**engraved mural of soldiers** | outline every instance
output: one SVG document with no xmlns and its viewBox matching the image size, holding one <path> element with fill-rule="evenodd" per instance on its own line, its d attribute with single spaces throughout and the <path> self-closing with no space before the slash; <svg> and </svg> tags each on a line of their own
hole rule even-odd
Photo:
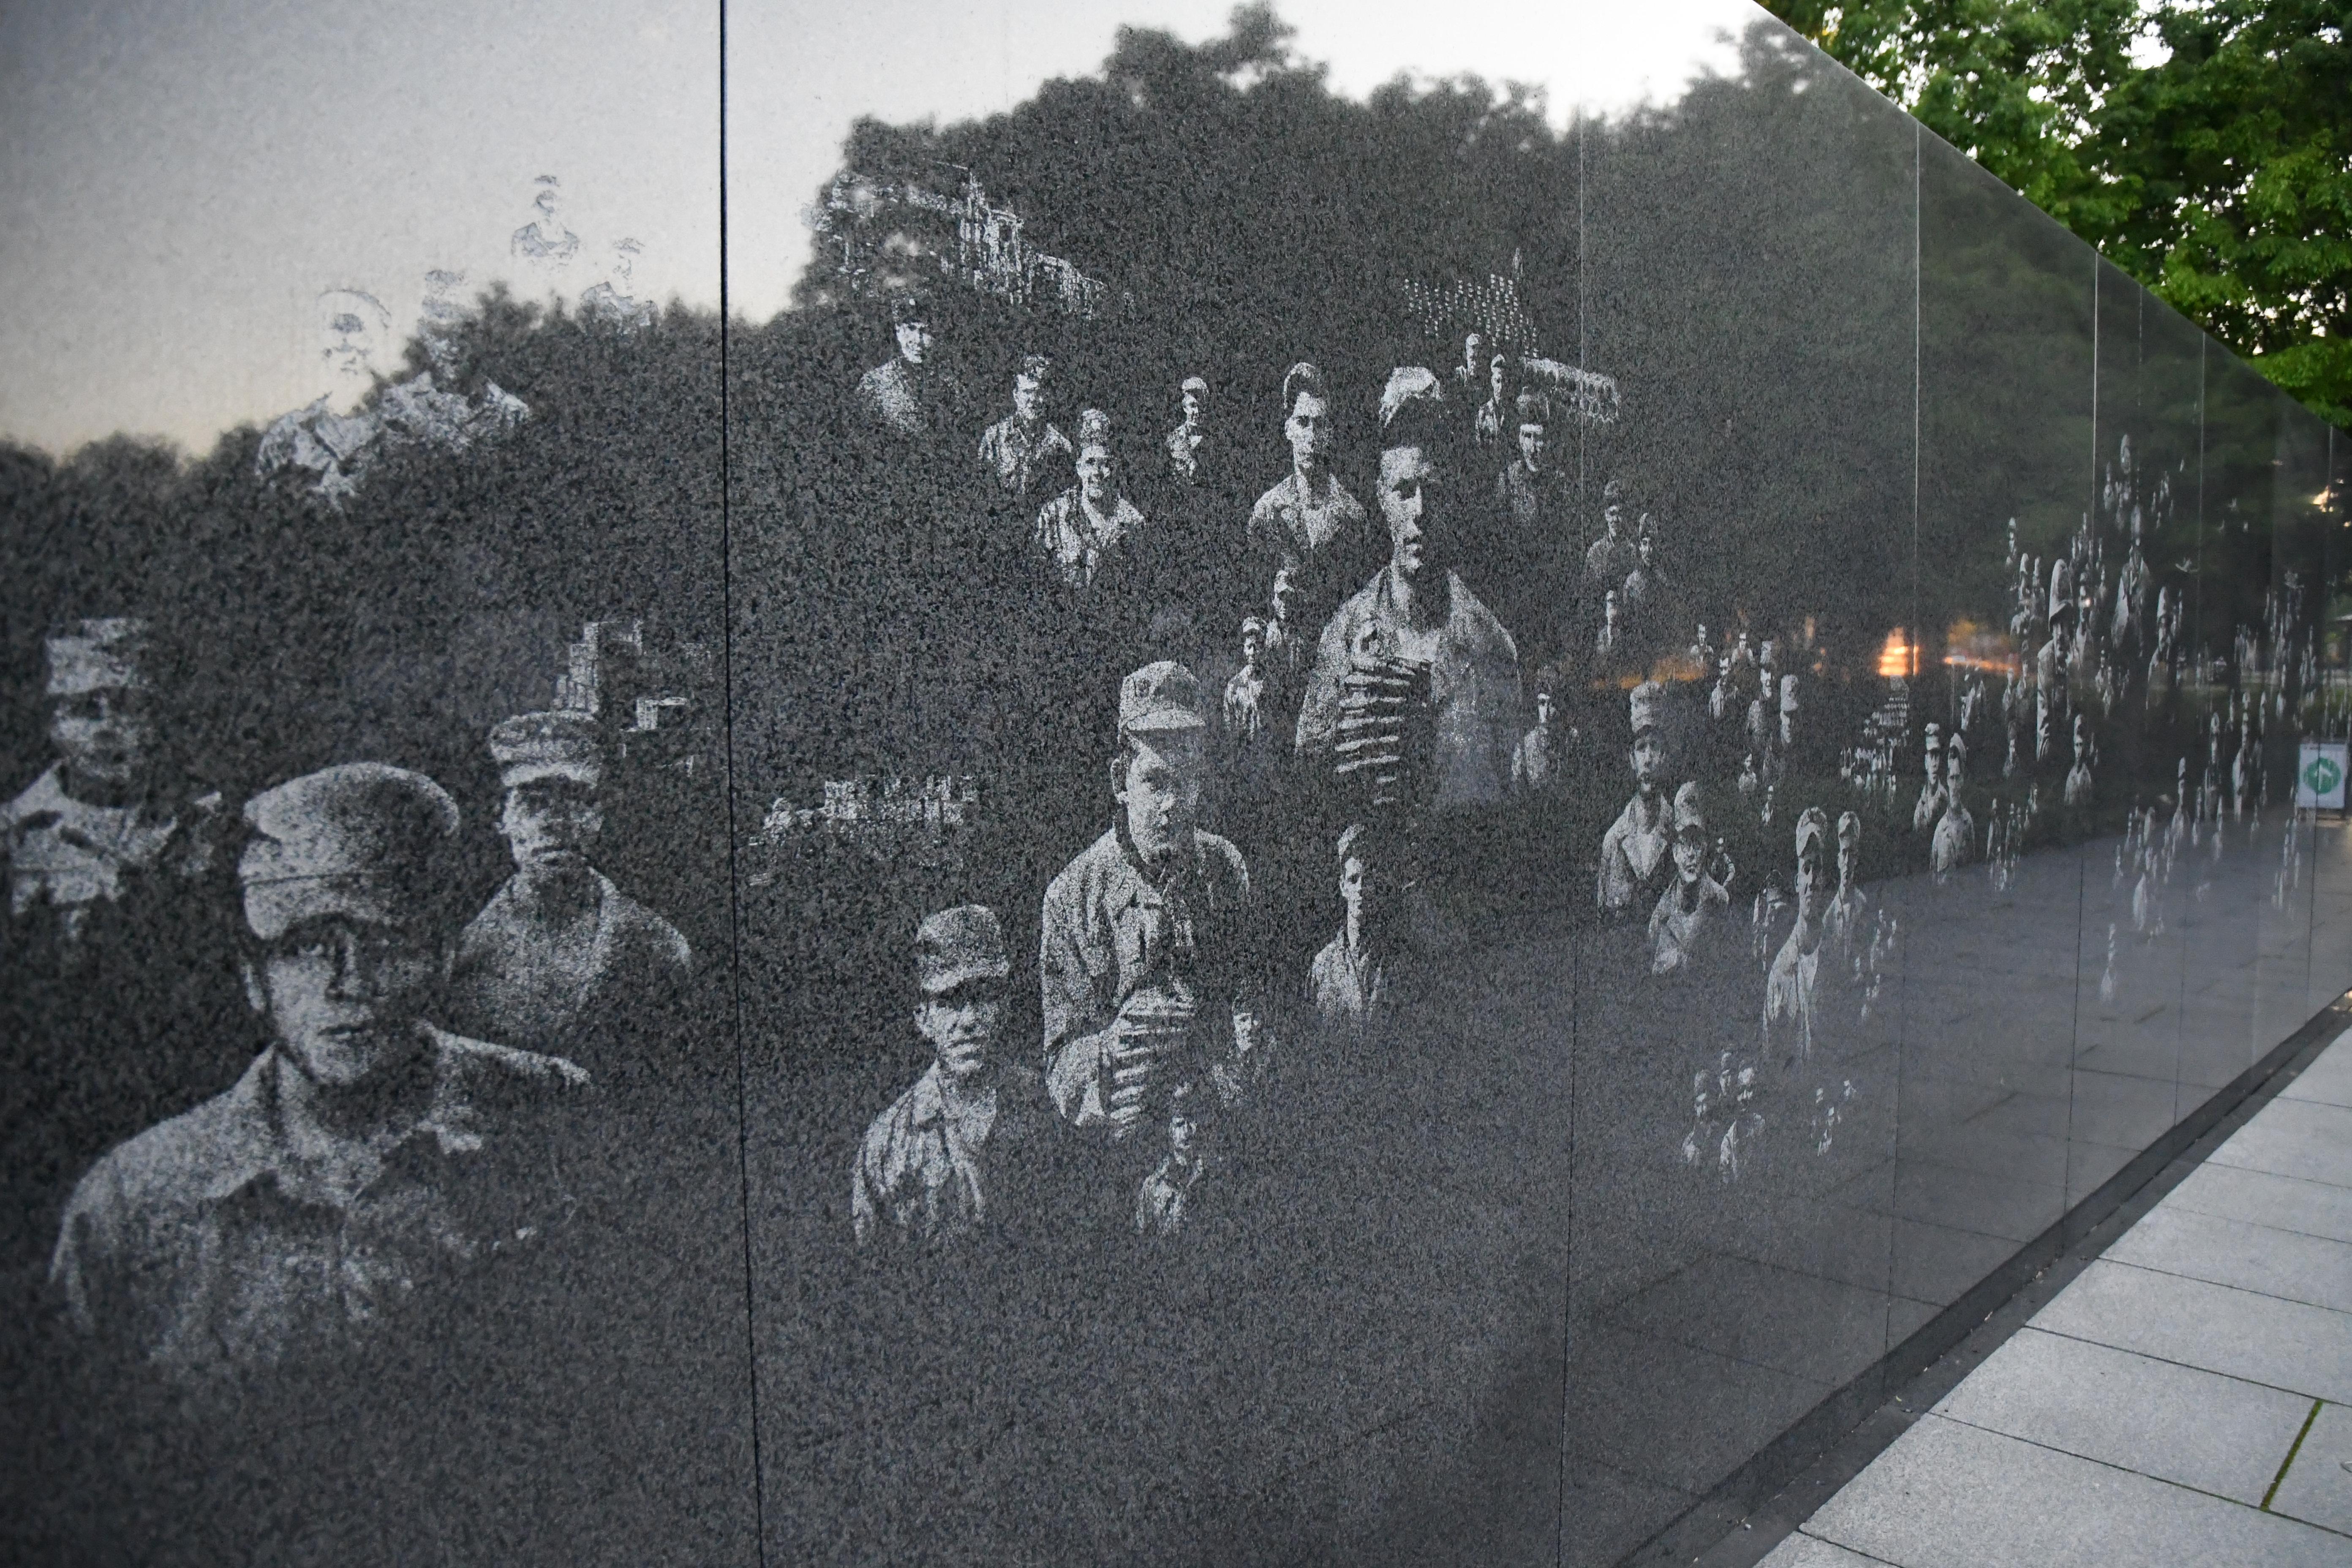
<svg viewBox="0 0 2352 1568">
<path fill-rule="evenodd" d="M 1481 449 L 1499 448 L 1504 445 L 1507 432 L 1513 423 L 1513 408 L 1507 396 L 1507 361 L 1505 355 L 1494 355 L 1488 366 L 1486 400 L 1475 409 L 1472 420 L 1472 434 L 1475 446 Z"/>
<path fill-rule="evenodd" d="M 1047 1089 L 1063 1120 L 1100 1138 L 1122 1142 L 1164 1114 L 1168 1094 L 1179 1082 L 1214 1082 L 1222 1092 L 1238 1097 L 1247 1070 L 1238 1017 L 1259 1013 L 1244 951 L 1251 884 L 1241 854 L 1229 841 L 1195 826 L 1206 766 L 1207 731 L 1197 679 L 1182 665 L 1162 660 L 1132 672 L 1120 685 L 1118 753 L 1108 770 L 1119 813 L 1113 826 L 1055 876 L 1045 895 L 1041 920 L 1040 963 Z"/>
<path fill-rule="evenodd" d="M 1459 406 L 1473 406 L 1484 394 L 1488 371 L 1483 334 L 1475 331 L 1467 333 L 1465 340 L 1463 362 L 1452 369 L 1450 377 Z"/>
<path fill-rule="evenodd" d="M 2035 661 L 2035 762 L 2049 762 L 2055 751 L 2058 733 L 2067 726 L 2070 705 L 2066 677 L 2069 663 L 2066 623 L 2063 618 L 2053 623 L 2047 639 L 2040 646 Z"/>
<path fill-rule="evenodd" d="M 115 1148 L 82 1181 L 69 1204 L 51 1273 L 72 1322 L 111 1365 L 184 1385 L 201 1385 L 231 1372 L 329 1364 L 397 1334 L 404 1319 L 554 1239 L 570 1210 L 559 1124 L 589 1080 L 572 1062 L 446 1034 L 430 1023 L 454 956 L 455 912 L 447 907 L 458 809 L 431 779 L 382 764 L 357 763 L 303 776 L 256 796 L 243 813 L 254 836 L 237 866 L 248 938 L 241 966 L 247 995 L 269 1041 L 232 1089 Z"/>
<path fill-rule="evenodd" d="M 1857 884 L 1862 822 L 1856 812 L 1843 812 L 1836 824 L 1836 887 L 1824 913 L 1826 940 L 1843 963 L 1866 955 L 1871 910 L 1869 898 Z"/>
<path fill-rule="evenodd" d="M 962 400 L 959 380 L 934 360 L 935 340 L 929 325 L 929 306 L 925 297 L 911 294 L 894 297 L 891 306 L 896 353 L 889 362 L 868 371 L 860 380 L 856 395 L 860 405 L 887 433 L 907 438 L 920 437 L 950 419 Z"/>
<path fill-rule="evenodd" d="M 1390 868 L 1378 850 L 1376 836 L 1362 824 L 1351 824 L 1338 839 L 1339 890 L 1345 912 L 1340 931 L 1317 954 L 1309 966 L 1308 991 L 1315 1015 L 1326 1029 L 1357 1036 L 1373 1027 L 1387 1014 L 1392 1000 L 1391 941 L 1393 889 L 1386 884 Z"/>
<path fill-rule="evenodd" d="M 1129 552 L 1145 523 L 1141 512 L 1118 489 L 1115 458 L 1110 447 L 1108 419 L 1093 409 L 1081 416 L 1075 484 L 1039 510 L 1032 536 L 1033 551 L 1063 585 L 1083 591 L 1095 587 Z"/>
<path fill-rule="evenodd" d="M 1948 789 L 1943 774 L 1943 742 L 1940 724 L 1930 721 L 1926 726 L 1922 750 L 1923 783 L 1916 801 L 1912 816 L 1912 831 L 1931 836 L 1943 813 Z"/>
<path fill-rule="evenodd" d="M 1046 390 L 1053 361 L 1038 353 L 1024 357 L 1013 382 L 1013 412 L 982 433 L 978 448 L 979 462 L 991 475 L 1000 494 L 1023 501 L 1057 483 L 1064 466 L 1076 456 L 1070 441 L 1046 417 Z"/>
<path fill-rule="evenodd" d="M 1602 535 L 1586 550 L 1586 580 L 1591 587 L 1613 589 L 1620 586 L 1638 563 L 1638 549 L 1623 532 L 1624 490 L 1622 479 L 1612 479 L 1603 487 Z"/>
<path fill-rule="evenodd" d="M 1674 882 L 1660 898 L 1649 919 L 1652 974 L 1659 975 L 1689 973 L 1706 962 L 1721 939 L 1706 934 L 1723 922 L 1730 904 L 1729 886 L 1735 873 L 1731 861 L 1717 847 L 1714 866 L 1709 867 L 1707 829 L 1698 783 L 1690 780 L 1679 787 L 1673 800 L 1673 843 Z"/>
<path fill-rule="evenodd" d="M 1167 1125 L 1169 1153 L 1143 1181 L 1137 1196 L 1133 1228 L 1139 1236 L 1154 1239 L 1172 1238 L 1185 1231 L 1198 1216 L 1193 1194 L 1212 1169 L 1216 1107 L 1212 1098 L 1189 1082 L 1177 1085 L 1171 1094 Z"/>
<path fill-rule="evenodd" d="M 143 619 L 118 617 L 68 622 L 45 639 L 50 735 L 57 759 L 0 810 L 8 901 L 0 931 L 0 1015 L 6 1017 L 9 1072 L 0 1076 L 0 1164 L 7 1174 L 0 1221 L 0 1267 L 36 1268 L 54 1243 L 56 1215 L 73 1182 L 105 1149 L 233 1082 L 252 1047 L 223 1027 L 240 1015 L 226 941 L 207 886 L 224 847 L 219 796 L 196 791 L 170 763 L 169 705 L 152 685 L 150 631 Z"/>
<path fill-rule="evenodd" d="M 1210 439 L 1206 423 L 1209 387 L 1204 378 L 1195 374 L 1184 378 L 1180 388 L 1182 419 L 1166 437 L 1163 445 L 1169 458 L 1170 476 L 1181 485 L 1194 486 L 1203 483 L 1213 465 L 1213 455 L 1206 449 Z"/>
<path fill-rule="evenodd" d="M 1521 738 L 1513 754 L 1511 776 L 1512 793 L 1538 795 L 1557 793 L 1566 783 L 1561 765 L 1564 761 L 1556 731 L 1553 695 L 1548 688 L 1536 691 L 1536 722 Z"/>
<path fill-rule="evenodd" d="M 1460 522 L 1452 476 L 1444 468 L 1445 412 L 1435 375 L 1417 365 L 1393 370 L 1382 396 L 1379 503 L 1390 536 L 1390 560 L 1324 626 L 1297 723 L 1297 748 L 1302 754 L 1324 758 L 1338 742 L 1343 683 L 1359 660 L 1391 660 L 1426 668 L 1434 733 L 1431 805 L 1442 812 L 1499 803 L 1507 789 L 1521 697 L 1517 647 L 1511 635 L 1453 568 Z"/>
<path fill-rule="evenodd" d="M 560 181 L 554 175 L 541 174 L 534 182 L 535 191 L 532 203 L 536 216 L 510 236 L 510 255 L 537 268 L 560 271 L 576 257 L 582 243 L 578 236 L 564 226 L 558 216 L 560 203 Z"/>
<path fill-rule="evenodd" d="M 504 793 L 499 826 L 516 868 L 460 936 L 449 989 L 449 1025 L 458 1032 L 575 1058 L 604 1082 L 624 1081 L 657 1063 L 633 1059 L 634 1052 L 663 1048 L 656 1018 L 677 999 L 692 970 L 689 944 L 670 922 L 621 892 L 592 861 L 603 827 L 604 758 L 594 720 L 583 713 L 560 710 L 512 716 L 490 729 L 487 742 Z"/>
<path fill-rule="evenodd" d="M 1628 695 L 1632 739 L 1628 758 L 1636 791 L 1602 837 L 1597 876 L 1597 905 L 1604 914 L 1620 918 L 1635 917 L 1656 903 L 1671 873 L 1672 807 L 1663 790 L 1668 765 L 1666 741 L 1662 727 L 1664 693 L 1657 682 L 1643 681 Z"/>
<path fill-rule="evenodd" d="M 608 278 L 583 291 L 579 301 L 581 316 L 625 330 L 638 330 L 651 325 L 656 314 L 652 301 L 636 298 L 634 293 L 634 268 L 645 248 L 642 243 L 632 237 L 615 242 Z"/>
<path fill-rule="evenodd" d="M 2092 768 L 2091 742 L 2087 717 L 2078 712 L 2073 720 L 2072 752 L 2073 762 L 2064 784 L 2063 802 L 2070 808 L 2087 808 L 2094 803 L 2095 792 Z"/>
<path fill-rule="evenodd" d="M 1343 487 L 1331 467 L 1334 433 L 1328 386 L 1318 368 L 1304 362 L 1291 366 L 1283 382 L 1284 432 L 1292 454 L 1292 471 L 1256 500 L 1246 530 L 1251 552 L 1267 569 L 1260 580 L 1270 582 L 1272 571 L 1289 567 L 1299 624 L 1311 637 L 1339 602 L 1374 568 L 1381 552 L 1364 506 Z"/>
<path fill-rule="evenodd" d="M 1962 794 L 1967 748 L 1962 738 L 1955 734 L 1946 746 L 1946 781 L 1944 808 L 1931 839 L 1930 868 L 1938 883 L 1945 879 L 1951 871 L 1973 863 L 1976 847 L 1974 819 L 1964 805 Z"/>
<path fill-rule="evenodd" d="M 860 1145 L 853 1175 L 850 1209 L 854 1233 L 860 1247 L 879 1253 L 948 1249 L 1032 1216 L 1007 1211 L 1034 1198 L 1024 1184 L 1043 1160 L 1046 1116 L 1034 1072 L 1023 1073 L 1003 1060 L 999 1035 L 1011 963 L 1001 923 L 992 910 L 966 904 L 931 914 L 917 929 L 914 1026 L 934 1054 L 927 1071 L 872 1122 Z"/>
<path fill-rule="evenodd" d="M 1763 1036 L 1767 1059 L 1786 1065 L 1810 1058 L 1815 1039 L 1822 947 L 1830 897 L 1829 876 L 1824 861 L 1830 822 L 1819 806 L 1807 806 L 1800 815 L 1795 834 L 1797 858 L 1793 903 L 1794 924 L 1769 963 L 1763 1012 Z"/>
</svg>

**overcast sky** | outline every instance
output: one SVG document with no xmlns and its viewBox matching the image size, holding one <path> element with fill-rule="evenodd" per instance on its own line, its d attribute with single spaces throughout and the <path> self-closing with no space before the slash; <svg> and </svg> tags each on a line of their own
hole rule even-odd
<svg viewBox="0 0 2352 1568">
<path fill-rule="evenodd" d="M 0 0 L 0 435 L 59 451 L 116 431 L 163 436 L 200 450 L 226 427 L 267 419 L 335 389 L 321 319 L 358 290 L 381 302 L 388 319 L 384 368 L 416 320 L 428 268 L 466 273 L 466 292 L 501 279 L 527 295 L 568 294 L 609 278 L 620 239 L 639 241 L 630 289 L 708 309 L 718 305 L 719 16 L 716 0 Z M 949 121 L 1011 108 L 1047 79 L 1096 70 L 1122 24 L 1166 28 L 1192 42 L 1223 33 L 1230 0 L 772 0 L 728 9 L 730 309 L 759 321 L 781 310 L 809 248 L 799 214 L 834 168 L 848 125 L 858 116 Z M 1558 119 L 1675 96 L 1701 70 L 1732 68 L 1727 37 L 1762 14 L 1746 0 L 1286 0 L 1300 54 L 1329 64 L 1333 88 L 1358 97 L 1402 71 L 1540 83 Z M 544 174 L 556 176 L 560 228 L 580 237 L 576 257 L 553 271 L 509 254 Z"/>
</svg>

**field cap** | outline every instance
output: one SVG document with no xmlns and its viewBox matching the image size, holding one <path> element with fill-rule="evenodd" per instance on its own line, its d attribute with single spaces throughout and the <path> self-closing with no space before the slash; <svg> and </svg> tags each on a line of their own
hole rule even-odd
<svg viewBox="0 0 2352 1568">
<path fill-rule="evenodd" d="M 541 779 L 562 778 L 593 788 L 602 781 L 602 747 L 596 721 L 587 713 L 562 710 L 513 716 L 499 722 L 490 730 L 487 743 L 499 770 L 501 788 L 509 789 Z"/>
<path fill-rule="evenodd" d="M 374 762 L 337 765 L 284 783 L 248 800 L 242 816 L 255 836 L 239 858 L 238 874 L 247 923 L 258 937 L 273 941 L 299 921 L 331 915 L 390 927 L 416 925 L 438 917 L 454 872 L 447 858 L 460 822 L 457 805 L 436 782 L 419 773 Z"/>
<path fill-rule="evenodd" d="M 940 995 L 977 979 L 1001 983 L 1010 974 L 1009 956 L 1000 921 L 993 911 L 981 905 L 963 905 L 931 914 L 921 922 L 917 934 L 919 984 L 926 995 Z"/>
<path fill-rule="evenodd" d="M 1125 678 L 1120 689 L 1118 725 L 1121 734 L 1145 734 L 1206 728 L 1202 715 L 1200 688 L 1196 678 L 1184 665 L 1170 660 L 1160 660 L 1138 669 Z"/>
</svg>

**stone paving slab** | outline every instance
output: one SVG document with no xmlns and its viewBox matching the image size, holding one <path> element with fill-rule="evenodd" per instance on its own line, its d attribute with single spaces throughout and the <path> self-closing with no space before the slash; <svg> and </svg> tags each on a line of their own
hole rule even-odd
<svg viewBox="0 0 2352 1568">
<path fill-rule="evenodd" d="M 2280 1099 L 2273 1101 L 2212 1154 L 2210 1163 L 2352 1187 L 2352 1108 Z"/>
<path fill-rule="evenodd" d="M 2352 1535 L 2352 1406 L 2326 1404 L 2320 1408 L 2270 1503 L 2271 1510 Z M 2345 1547 L 2346 1561 L 2352 1562 L 2352 1542 Z"/>
<path fill-rule="evenodd" d="M 2263 1225 L 2352 1244 L 2352 1189 L 2238 1168 L 2207 1164 L 2192 1173 L 2164 1199 L 2164 1206 Z"/>
<path fill-rule="evenodd" d="M 2279 1099 L 2322 1103 L 2352 1108 L 2352 1054 L 2331 1047 L 2280 1092 Z"/>
<path fill-rule="evenodd" d="M 1934 1408 L 1940 1415 L 2258 1507 L 2309 1416 L 2312 1401 L 2300 1395 L 2090 1342 L 2027 1329 L 2001 1347 Z"/>
<path fill-rule="evenodd" d="M 2240 1219 L 2226 1219 L 2161 1203 L 2104 1254 L 2108 1259 L 2352 1313 L 2352 1245 Z"/>
<path fill-rule="evenodd" d="M 2095 1262 L 2032 1320 L 2032 1326 L 2315 1397 L 2352 1403 L 2352 1314 L 2101 1259 Z"/>
<path fill-rule="evenodd" d="M 1906 1568 L 2092 1568 L 2168 1564 L 2222 1568 L 2344 1568 L 2347 1538 L 2291 1519 L 1929 1414 L 1807 1521 L 1802 1532 Z"/>
</svg>

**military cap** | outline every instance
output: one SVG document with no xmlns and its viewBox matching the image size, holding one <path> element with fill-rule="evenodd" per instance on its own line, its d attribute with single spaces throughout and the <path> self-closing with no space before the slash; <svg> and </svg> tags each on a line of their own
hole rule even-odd
<svg viewBox="0 0 2352 1568">
<path fill-rule="evenodd" d="M 80 619 L 59 627 L 45 640 L 48 669 L 47 694 L 56 697 L 100 690 L 145 688 L 148 683 L 143 667 L 149 629 L 146 620 L 130 617 Z"/>
<path fill-rule="evenodd" d="M 1673 802 L 1673 828 L 1677 837 L 1687 830 L 1704 835 L 1706 825 L 1700 784 L 1694 780 L 1685 782 L 1677 790 Z"/>
<path fill-rule="evenodd" d="M 1008 952 L 1000 921 L 992 910 L 981 905 L 963 905 L 931 914 L 921 922 L 917 933 L 918 982 L 925 994 L 937 996 L 975 980 L 1003 981 L 1010 973 Z"/>
<path fill-rule="evenodd" d="M 1810 843 L 1817 851 L 1829 834 L 1830 826 L 1826 813 L 1818 805 L 1805 807 L 1800 816 L 1795 831 L 1797 854 L 1801 859 Z"/>
<path fill-rule="evenodd" d="M 1198 394 L 1205 397 L 1210 390 L 1205 379 L 1198 375 L 1191 375 L 1184 378 L 1180 386 L 1180 392 Z"/>
<path fill-rule="evenodd" d="M 1645 680 L 1637 685 L 1629 695 L 1629 713 L 1633 734 L 1637 737 L 1656 729 L 1660 721 L 1664 694 L 1663 688 L 1655 681 Z"/>
<path fill-rule="evenodd" d="M 1118 724 L 1122 734 L 1142 734 L 1204 729 L 1198 681 L 1191 670 L 1180 663 L 1161 659 L 1129 674 L 1121 685 Z"/>
<path fill-rule="evenodd" d="M 1382 447 L 1391 448 L 1412 446 L 1427 449 L 1443 443 L 1444 400 L 1439 377 L 1424 366 L 1403 366 L 1393 369 L 1384 388 L 1380 405 Z"/>
<path fill-rule="evenodd" d="M 1042 383 L 1050 376 L 1054 366 L 1054 361 L 1047 355 L 1036 353 L 1024 355 L 1016 372 L 1016 379 L 1026 379 Z"/>
<path fill-rule="evenodd" d="M 585 712 L 560 710 L 520 715 L 504 720 L 491 729 L 488 738 L 488 750 L 500 771 L 501 788 L 509 789 L 544 778 L 565 778 L 593 788 L 601 782 L 602 749 L 596 721 Z"/>
<path fill-rule="evenodd" d="M 1836 826 L 1836 839 L 1841 846 L 1858 844 L 1862 831 L 1861 819 L 1855 812 L 1849 810 L 1841 814 Z"/>
<path fill-rule="evenodd" d="M 1956 731 L 1949 737 L 1946 748 L 1948 764 L 1958 766 L 1965 763 L 1968 750 L 1965 741 L 1961 734 Z"/>
<path fill-rule="evenodd" d="M 1282 385 L 1282 405 L 1286 419 L 1295 407 L 1298 395 L 1305 394 L 1328 399 L 1327 385 L 1322 374 L 1317 366 L 1307 362 L 1300 362 L 1293 364 L 1285 375 Z"/>
<path fill-rule="evenodd" d="M 1244 616 L 1240 626 L 1240 635 L 1244 638 L 1254 634 L 1263 637 L 1266 629 L 1265 623 L 1261 617 L 1255 616 Z"/>
<path fill-rule="evenodd" d="M 1336 859 L 1343 869 L 1349 858 L 1364 858 L 1369 828 L 1362 822 L 1350 823 L 1339 836 L 1336 845 Z"/>
<path fill-rule="evenodd" d="M 1930 721 L 1926 726 L 1923 745 L 1925 751 L 1930 752 L 1941 752 L 1942 744 L 1940 724 Z"/>
<path fill-rule="evenodd" d="M 894 295 L 891 300 L 891 316 L 894 326 L 910 323 L 928 323 L 929 312 L 929 300 L 922 293 L 917 291 Z"/>
<path fill-rule="evenodd" d="M 338 765 L 284 783 L 247 801 L 242 816 L 254 836 L 241 856 L 238 871 L 247 924 L 263 940 L 274 940 L 302 920 L 338 915 L 374 924 L 414 925 L 438 918 L 454 874 L 448 859 L 460 820 L 457 805 L 436 783 L 420 773 L 373 762 Z"/>
<path fill-rule="evenodd" d="M 1519 394 L 1514 402 L 1518 425 L 1548 426 L 1550 422 L 1550 413 L 1548 397 L 1538 392 L 1527 391 Z"/>
<path fill-rule="evenodd" d="M 1612 478 L 1604 483 L 1602 493 L 1604 502 L 1622 499 L 1625 492 L 1623 479 Z"/>
<path fill-rule="evenodd" d="M 1090 446 L 1100 446 L 1107 449 L 1111 437 L 1111 423 L 1108 414 L 1098 408 L 1087 408 L 1080 413 L 1076 425 L 1076 441 L 1081 449 Z"/>
</svg>

